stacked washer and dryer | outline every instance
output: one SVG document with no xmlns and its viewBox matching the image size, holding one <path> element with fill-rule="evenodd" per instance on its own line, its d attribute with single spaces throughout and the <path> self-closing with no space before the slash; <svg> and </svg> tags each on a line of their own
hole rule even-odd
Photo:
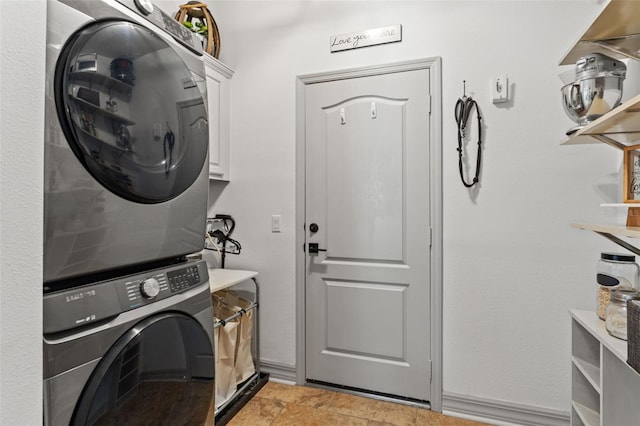
<svg viewBox="0 0 640 426">
<path fill-rule="evenodd" d="M 204 245 L 208 189 L 208 130 L 205 77 L 201 43 L 194 34 L 146 0 L 48 0 L 44 207 L 44 425 L 143 424 L 204 424 L 210 412 L 214 391 L 214 363 L 212 310 L 206 263 L 187 259 L 188 254 L 200 251 Z"/>
</svg>

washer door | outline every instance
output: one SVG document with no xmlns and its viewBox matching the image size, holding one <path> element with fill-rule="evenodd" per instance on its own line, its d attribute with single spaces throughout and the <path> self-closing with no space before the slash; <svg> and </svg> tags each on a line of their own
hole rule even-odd
<svg viewBox="0 0 640 426">
<path fill-rule="evenodd" d="M 151 425 L 204 424 L 213 402 L 214 388 L 214 361 L 212 345 L 206 332 L 196 320 L 183 314 L 167 313 L 148 318 L 135 326 L 119 339 L 101 360 L 86 385 L 74 411 L 71 425 Z"/>
<path fill-rule="evenodd" d="M 160 203 L 176 197 L 190 187 L 199 175 L 206 160 L 208 147 L 208 125 L 204 98 L 196 82 L 204 86 L 204 79 L 192 73 L 176 51 L 163 39 L 150 30 L 135 23 L 119 21 L 104 21 L 91 24 L 78 32 L 67 43 L 57 64 L 55 80 L 56 105 L 63 130 L 72 150 L 91 175 L 110 191 L 126 199 L 141 203 Z"/>
</svg>

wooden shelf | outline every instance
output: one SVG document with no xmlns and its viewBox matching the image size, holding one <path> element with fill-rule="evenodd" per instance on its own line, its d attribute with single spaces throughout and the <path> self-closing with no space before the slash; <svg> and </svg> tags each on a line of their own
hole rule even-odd
<svg viewBox="0 0 640 426">
<path fill-rule="evenodd" d="M 635 238 L 640 238 L 640 227 L 630 227 L 622 225 L 612 225 L 590 224 L 571 224 L 572 227 L 578 229 L 588 230 L 600 233 L 605 233 L 619 236 Z"/>
<path fill-rule="evenodd" d="M 560 65 L 574 64 L 581 57 L 590 53 L 601 53 L 619 59 L 630 57 L 638 59 L 640 50 L 640 37 L 636 37 L 640 34 L 640 3 L 636 0 L 610 0 L 604 4 L 602 11 L 585 32 L 560 61 Z"/>
<path fill-rule="evenodd" d="M 572 224 L 571 226 L 578 229 L 589 230 L 595 232 L 614 243 L 628 250 L 636 255 L 640 256 L 640 248 L 639 248 L 618 237 L 640 238 L 640 227 L 620 225 L 609 225 L 587 224 Z"/>
<path fill-rule="evenodd" d="M 603 142 L 622 150 L 626 146 L 632 145 L 640 143 L 640 95 L 637 95 L 617 107 L 611 111 L 585 126 L 563 141 L 560 145 L 572 145 Z"/>
</svg>

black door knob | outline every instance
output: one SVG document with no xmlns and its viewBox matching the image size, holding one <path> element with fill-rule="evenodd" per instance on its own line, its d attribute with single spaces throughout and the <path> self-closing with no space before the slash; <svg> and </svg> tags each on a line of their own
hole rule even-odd
<svg viewBox="0 0 640 426">
<path fill-rule="evenodd" d="M 309 228 L 310 232 L 314 233 L 318 232 L 319 228 L 317 224 L 316 223 L 312 223 Z"/>
<path fill-rule="evenodd" d="M 320 249 L 318 243 L 309 243 L 308 246 L 308 250 L 309 254 L 317 254 L 322 251 L 322 252 L 326 252 L 328 250 L 324 249 Z"/>
</svg>

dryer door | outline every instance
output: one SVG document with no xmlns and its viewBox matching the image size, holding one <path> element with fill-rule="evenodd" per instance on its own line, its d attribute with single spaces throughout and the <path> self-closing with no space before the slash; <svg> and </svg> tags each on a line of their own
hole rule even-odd
<svg viewBox="0 0 640 426">
<path fill-rule="evenodd" d="M 206 160 L 208 147 L 208 125 L 204 99 L 197 83 L 204 87 L 204 80 L 190 70 L 174 48 L 150 30 L 134 23 L 119 21 L 104 21 L 91 24 L 78 32 L 65 45 L 57 65 L 55 79 L 56 105 L 60 122 L 71 147 L 78 159 L 95 179 L 112 192 L 126 199 L 141 203 L 159 203 L 176 197 L 190 187 L 199 175 Z"/>
<path fill-rule="evenodd" d="M 214 388 L 214 361 L 212 345 L 206 332 L 196 320 L 183 314 L 165 313 L 143 320 L 119 339 L 101 360 L 86 385 L 74 411 L 71 425 L 151 425 L 204 424 L 213 402 Z"/>
</svg>

